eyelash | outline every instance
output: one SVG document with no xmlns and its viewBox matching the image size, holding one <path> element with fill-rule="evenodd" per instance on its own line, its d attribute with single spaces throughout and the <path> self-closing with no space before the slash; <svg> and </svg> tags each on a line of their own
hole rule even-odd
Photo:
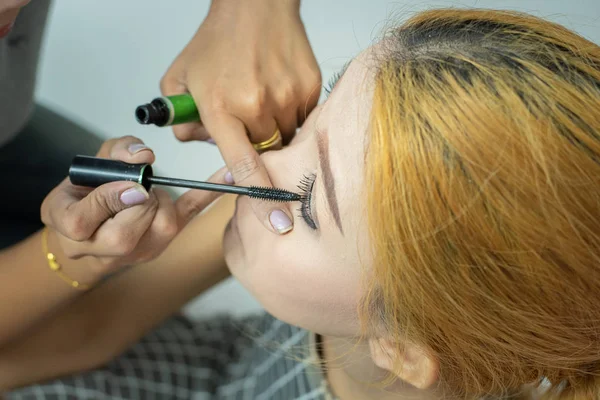
<svg viewBox="0 0 600 400">
<path fill-rule="evenodd" d="M 341 73 L 339 72 L 335 72 L 326 85 L 325 88 L 326 95 L 329 96 L 329 95 L 333 89 L 340 78 L 341 77 Z"/>
<path fill-rule="evenodd" d="M 326 93 L 326 97 L 330 96 L 329 95 L 333 90 L 335 86 L 339 80 L 345 72 L 349 66 L 352 60 L 350 60 L 345 63 L 340 71 L 334 73 L 327 83 L 324 88 Z"/>
<path fill-rule="evenodd" d="M 298 210 L 300 213 L 300 217 L 304 219 L 304 220 L 311 229 L 316 230 L 317 228 L 315 223 L 311 215 L 310 207 L 311 205 L 312 190 L 316 179 L 316 174 L 312 173 L 308 175 L 304 175 L 297 187 L 301 190 L 301 206 Z"/>
</svg>

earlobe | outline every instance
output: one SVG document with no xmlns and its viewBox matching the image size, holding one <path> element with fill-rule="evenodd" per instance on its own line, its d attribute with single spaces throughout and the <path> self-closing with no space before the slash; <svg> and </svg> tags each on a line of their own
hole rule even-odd
<svg viewBox="0 0 600 400">
<path fill-rule="evenodd" d="M 420 346 L 411 343 L 407 343 L 402 347 L 387 339 L 378 338 L 369 339 L 369 345 L 372 358 L 375 364 L 380 368 L 391 372 L 403 381 L 408 383 L 420 389 L 427 389 L 436 383 L 438 379 L 439 365 L 438 360 L 427 352 Z"/>
</svg>

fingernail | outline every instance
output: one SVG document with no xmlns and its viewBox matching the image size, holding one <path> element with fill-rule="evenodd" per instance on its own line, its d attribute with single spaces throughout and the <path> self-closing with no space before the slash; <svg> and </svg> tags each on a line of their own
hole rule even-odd
<svg viewBox="0 0 600 400">
<path fill-rule="evenodd" d="M 143 144 L 135 143 L 136 144 L 132 144 L 128 147 L 128 151 L 132 154 L 135 154 L 143 150 L 151 150 L 149 147 Z"/>
<path fill-rule="evenodd" d="M 149 198 L 147 192 L 142 189 L 134 187 L 125 191 L 121 194 L 120 199 L 122 203 L 129 206 L 134 205 L 140 204 L 144 202 Z"/>
<path fill-rule="evenodd" d="M 274 229 L 280 234 L 284 234 L 288 232 L 292 229 L 292 223 L 287 214 L 280 210 L 275 210 L 271 212 L 269 218 L 270 222 Z"/>
<path fill-rule="evenodd" d="M 210 138 L 205 140 L 207 141 L 206 142 L 211 144 L 216 145 L 216 141 L 215 143 L 214 139 Z"/>
<path fill-rule="evenodd" d="M 234 184 L 234 180 L 232 174 L 228 171 L 227 171 L 224 176 L 224 179 L 226 183 L 230 184 Z"/>
</svg>

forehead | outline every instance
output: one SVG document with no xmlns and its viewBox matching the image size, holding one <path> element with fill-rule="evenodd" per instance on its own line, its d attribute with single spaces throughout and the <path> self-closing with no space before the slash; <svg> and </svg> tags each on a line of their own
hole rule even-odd
<svg viewBox="0 0 600 400">
<path fill-rule="evenodd" d="M 332 158 L 338 154 L 336 143 L 349 141 L 347 147 L 343 142 L 340 150 L 346 151 L 351 148 L 363 151 L 368 129 L 372 102 L 373 89 L 372 74 L 374 65 L 372 56 L 373 49 L 369 48 L 358 55 L 350 64 L 325 103 L 316 122 L 318 131 L 328 133 Z"/>
<path fill-rule="evenodd" d="M 332 173 L 335 183 L 340 214 L 345 233 L 356 230 L 357 225 L 364 214 L 360 202 L 363 191 L 364 154 L 372 105 L 373 85 L 373 63 L 370 48 L 357 56 L 351 63 L 324 105 L 316 122 L 317 134 L 327 135 L 329 144 L 329 155 Z"/>
</svg>

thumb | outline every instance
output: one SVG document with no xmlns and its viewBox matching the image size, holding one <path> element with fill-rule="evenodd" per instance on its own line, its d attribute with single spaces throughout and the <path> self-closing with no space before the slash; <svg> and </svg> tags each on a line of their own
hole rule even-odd
<svg viewBox="0 0 600 400">
<path fill-rule="evenodd" d="M 58 231 L 64 235 L 74 240 L 80 241 L 87 240 L 91 237 L 101 224 L 113 217 L 121 211 L 136 205 L 144 203 L 149 199 L 149 194 L 141 185 L 131 182 L 122 182 L 111 182 L 103 185 L 90 192 L 87 196 L 62 208 L 64 212 L 63 216 L 57 215 L 54 219 L 55 226 Z M 59 205 L 58 209 L 62 209 Z"/>
</svg>

